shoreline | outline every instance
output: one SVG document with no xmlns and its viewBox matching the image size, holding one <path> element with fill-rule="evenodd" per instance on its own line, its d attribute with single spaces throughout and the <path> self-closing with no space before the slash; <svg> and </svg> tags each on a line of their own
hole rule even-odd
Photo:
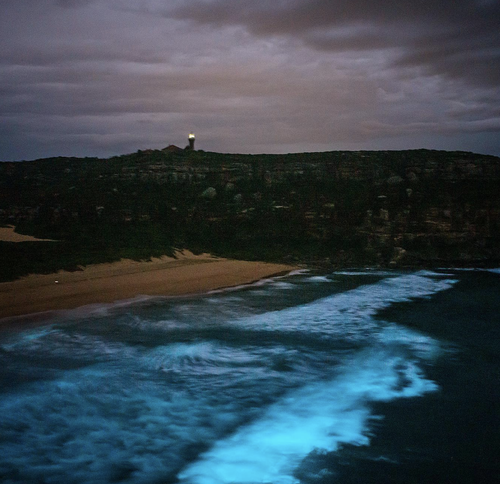
<svg viewBox="0 0 500 484">
<path fill-rule="evenodd" d="M 52 274 L 36 274 L 27 276 L 15 281 L 0 283 L 0 330 L 15 326 L 22 326 L 25 319 L 33 321 L 46 319 L 42 315 L 62 310 L 71 310 L 94 304 L 107 304 L 136 298 L 140 296 L 166 296 L 177 297 L 201 294 L 216 290 L 249 284 L 265 278 L 285 274 L 300 267 L 289 265 L 227 259 L 213 257 L 208 254 L 195 255 L 187 251 L 177 253 L 175 258 L 163 257 L 144 262 L 127 260 L 111 263 L 90 265 L 73 272 L 62 271 Z"/>
</svg>

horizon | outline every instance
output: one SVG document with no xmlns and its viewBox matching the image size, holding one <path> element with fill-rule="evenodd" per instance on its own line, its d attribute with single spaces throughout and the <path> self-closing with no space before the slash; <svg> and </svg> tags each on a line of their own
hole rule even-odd
<svg viewBox="0 0 500 484">
<path fill-rule="evenodd" d="M 461 153 L 482 156 L 491 156 L 500 159 L 500 155 L 493 155 L 485 153 L 481 153 L 468 150 L 447 150 L 427 148 L 412 148 L 410 149 L 384 149 L 372 150 L 368 149 L 354 150 L 336 150 L 314 151 L 279 153 L 253 153 L 225 152 L 211 151 L 200 149 L 195 149 L 191 151 L 219 155 L 261 156 L 277 156 L 323 154 L 334 153 L 368 153 L 403 152 L 424 151 L 442 153 Z M 114 154 L 109 156 L 73 156 L 59 155 L 36 158 L 15 160 L 0 160 L 0 163 L 18 163 L 40 161 L 50 159 L 66 158 L 71 159 L 87 159 L 106 160 L 134 155 L 142 152 L 163 151 L 170 146 L 175 146 L 180 149 L 182 153 L 189 150 L 181 148 L 174 144 L 170 144 L 162 148 L 147 148 L 139 149 L 135 151 L 127 153 Z"/>
<path fill-rule="evenodd" d="M 192 2 L 147 0 L 138 5 L 130 0 L 42 0 L 36 3 L 7 0 L 0 3 L 0 37 L 3 47 L 0 57 L 0 161 L 18 161 L 63 156 L 107 158 L 146 149 L 160 149 L 171 143 L 184 148 L 191 130 L 197 134 L 196 147 L 206 151 L 237 154 L 277 154 L 338 151 L 373 151 L 422 149 L 471 152 L 500 157 L 500 34 L 498 30 L 500 3 L 487 0 L 460 0 L 444 4 L 429 1 L 374 4 L 366 0 L 344 5 L 337 1 L 287 0 L 273 4 L 260 0 L 196 0 Z"/>
</svg>

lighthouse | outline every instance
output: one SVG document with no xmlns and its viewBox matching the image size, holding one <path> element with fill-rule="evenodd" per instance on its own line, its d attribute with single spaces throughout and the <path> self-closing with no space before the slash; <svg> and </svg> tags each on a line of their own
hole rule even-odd
<svg viewBox="0 0 500 484">
<path fill-rule="evenodd" d="M 189 145 L 189 149 L 194 151 L 195 137 L 194 133 L 190 132 L 188 136 Z"/>
</svg>

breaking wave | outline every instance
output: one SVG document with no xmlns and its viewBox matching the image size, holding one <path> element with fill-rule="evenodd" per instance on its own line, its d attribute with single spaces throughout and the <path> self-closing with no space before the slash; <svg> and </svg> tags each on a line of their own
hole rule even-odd
<svg viewBox="0 0 500 484">
<path fill-rule="evenodd" d="M 377 311 L 397 302 L 426 297 L 452 287 L 455 281 L 447 276 L 427 273 L 376 275 L 376 279 L 350 289 L 342 289 L 344 278 L 365 278 L 365 274 L 316 276 L 304 273 L 231 292 L 211 294 L 205 298 L 154 300 L 139 306 L 128 305 L 99 314 L 88 314 L 80 319 L 1 337 L 0 344 L 0 445 L 0 478 L 9 483 L 35 482 L 70 483 L 98 482 L 149 483 L 179 479 L 184 484 L 264 483 L 287 484 L 298 483 L 297 470 L 308 456 L 320 452 L 333 452 L 342 444 L 369 445 L 373 402 L 420 396 L 436 390 L 438 385 L 426 377 L 422 368 L 441 352 L 441 344 L 428 336 L 373 318 Z"/>
</svg>

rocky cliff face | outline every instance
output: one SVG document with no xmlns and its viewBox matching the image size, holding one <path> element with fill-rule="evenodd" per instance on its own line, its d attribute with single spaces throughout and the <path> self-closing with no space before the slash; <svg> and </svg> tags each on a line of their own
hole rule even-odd
<svg viewBox="0 0 500 484">
<path fill-rule="evenodd" d="M 282 155 L 239 155 L 196 152 L 177 152 L 149 150 L 106 160 L 57 158 L 30 162 L 0 164 L 0 220 L 4 222 L 56 228 L 63 223 L 87 224 L 102 221 L 118 224 L 146 222 L 171 225 L 177 230 L 188 227 L 187 232 L 208 249 L 244 256 L 258 247 L 273 247 L 268 257 L 303 259 L 348 265 L 379 264 L 395 266 L 445 264 L 464 265 L 493 264 L 500 262 L 500 158 L 469 153 L 416 150 L 412 151 L 311 153 Z"/>
</svg>

